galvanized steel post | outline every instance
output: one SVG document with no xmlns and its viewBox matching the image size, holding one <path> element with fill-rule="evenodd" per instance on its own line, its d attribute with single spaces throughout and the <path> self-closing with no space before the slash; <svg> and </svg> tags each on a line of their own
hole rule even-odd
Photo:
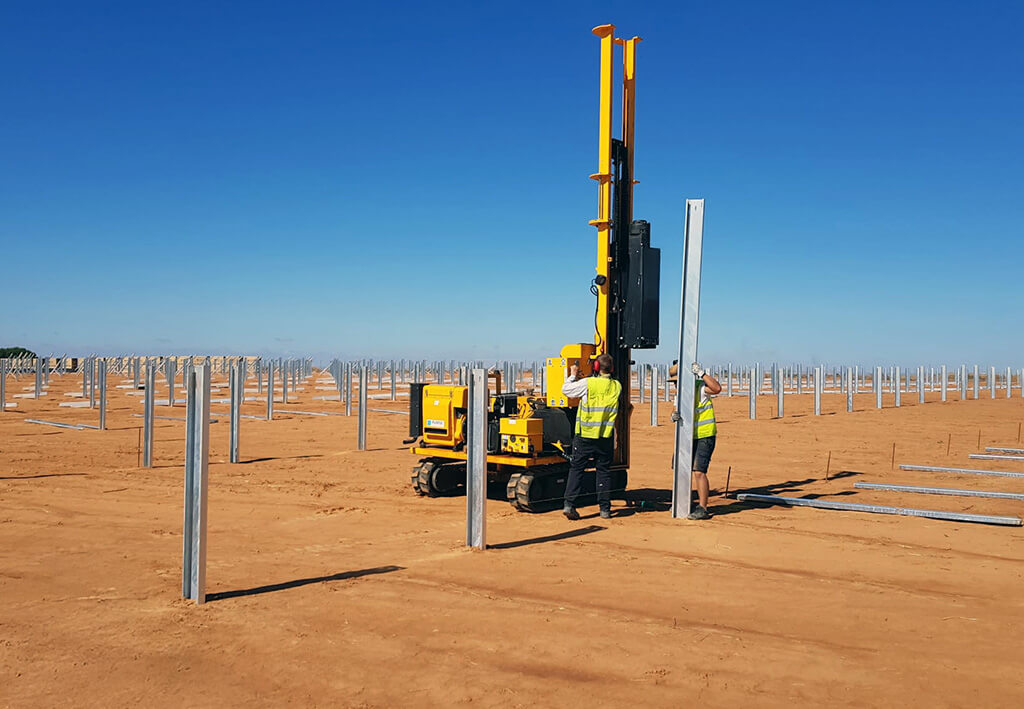
<svg viewBox="0 0 1024 709">
<path fill-rule="evenodd" d="M 106 413 L 107 391 L 107 364 L 106 359 L 101 359 L 98 363 L 99 393 L 99 430 L 106 430 Z"/>
<path fill-rule="evenodd" d="M 360 369 L 359 376 L 358 437 L 358 450 L 366 450 L 367 407 L 367 368 L 364 364 Z"/>
<path fill-rule="evenodd" d="M 990 366 L 988 381 L 990 392 L 990 398 L 995 399 L 996 397 L 996 371 L 994 366 Z"/>
<path fill-rule="evenodd" d="M 143 467 L 149 468 L 153 466 L 154 418 L 156 368 L 153 363 L 147 361 L 145 377 L 144 407 L 143 456 Z"/>
<path fill-rule="evenodd" d="M 876 398 L 876 408 L 879 409 L 883 408 L 883 395 L 882 372 L 882 367 L 878 366 L 875 368 L 874 381 L 874 386 Z"/>
<path fill-rule="evenodd" d="M 466 486 L 467 512 L 466 545 L 480 549 L 486 549 L 486 521 L 485 512 L 487 485 L 487 465 L 486 461 L 487 443 L 487 370 L 474 367 L 469 374 L 467 437 L 467 469 Z"/>
<path fill-rule="evenodd" d="M 895 404 L 896 408 L 901 406 L 901 372 L 900 367 L 895 367 L 894 382 Z"/>
<path fill-rule="evenodd" d="M 748 387 L 748 410 L 750 419 L 756 419 L 756 405 L 757 391 L 755 381 L 757 370 L 756 366 L 751 368 Z"/>
<path fill-rule="evenodd" d="M 814 415 L 821 415 L 821 399 L 824 387 L 823 376 L 823 367 L 816 367 L 814 370 L 814 385 L 813 389 L 814 403 Z"/>
<path fill-rule="evenodd" d="M 924 367 L 920 366 L 918 369 L 917 380 L 919 399 L 919 403 L 924 404 L 925 402 L 924 373 Z"/>
<path fill-rule="evenodd" d="M 784 390 L 785 388 L 783 371 L 781 369 L 777 369 L 775 379 L 776 379 L 777 395 L 777 417 L 780 418 L 784 417 Z"/>
<path fill-rule="evenodd" d="M 238 364 L 231 367 L 229 383 L 230 403 L 229 463 L 238 463 L 240 459 L 239 455 L 240 433 L 240 419 L 244 382 L 243 376 L 245 364 Z"/>
<path fill-rule="evenodd" d="M 659 400 L 658 391 L 658 371 L 656 366 L 652 365 L 650 369 L 651 375 L 651 426 L 655 427 L 658 426 L 658 404 Z"/>
<path fill-rule="evenodd" d="M 973 371 L 973 397 L 976 401 L 980 398 L 980 387 L 979 370 L 979 366 L 975 363 Z"/>
<path fill-rule="evenodd" d="M 847 412 L 854 412 L 854 394 L 855 386 L 853 368 L 847 367 L 846 371 L 847 389 Z"/>
<path fill-rule="evenodd" d="M 205 602 L 205 589 L 207 530 L 207 504 L 211 370 L 207 365 L 198 365 L 187 377 L 186 447 L 183 551 L 183 597 L 195 600 L 198 605 Z"/>
<path fill-rule="evenodd" d="M 267 365 L 266 413 L 266 420 L 270 421 L 273 420 L 274 402 L 274 364 L 271 360 Z"/>
<path fill-rule="evenodd" d="M 4 412 L 6 408 L 6 382 L 8 366 L 8 360 L 5 358 L 0 358 L 0 412 Z"/>
<path fill-rule="evenodd" d="M 687 199 L 684 228 L 684 247 L 678 351 L 678 371 L 676 389 L 676 406 L 677 416 L 673 467 L 674 475 L 671 509 L 673 518 L 683 518 L 691 513 L 692 465 L 696 385 L 696 379 L 685 371 L 689 363 L 698 362 L 698 341 L 704 210 L 704 199 Z"/>
<path fill-rule="evenodd" d="M 38 357 L 36 359 L 34 390 L 34 399 L 40 399 L 42 391 L 42 358 Z"/>
</svg>

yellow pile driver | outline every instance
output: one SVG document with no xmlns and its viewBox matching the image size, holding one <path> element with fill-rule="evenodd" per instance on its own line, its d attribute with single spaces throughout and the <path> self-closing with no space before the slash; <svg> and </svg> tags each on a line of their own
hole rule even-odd
<svg viewBox="0 0 1024 709">
<path fill-rule="evenodd" d="M 603 352 L 614 358 L 614 376 L 621 382 L 622 392 L 617 419 L 613 465 L 613 494 L 626 490 L 629 459 L 631 349 L 656 348 L 658 341 L 660 250 L 650 246 L 650 225 L 645 221 L 632 219 L 634 117 L 636 48 L 641 38 L 616 39 L 613 25 L 601 25 L 592 31 L 600 40 L 599 171 L 590 177 L 598 182 L 598 216 L 589 222 L 597 229 L 597 267 L 590 288 L 596 299 L 594 343 L 568 344 L 545 362 L 546 393 L 502 391 L 500 373 L 494 371 L 495 388 L 489 399 L 487 457 L 489 483 L 504 484 L 508 501 L 521 511 L 542 511 L 561 507 L 568 473 L 568 458 L 579 400 L 564 397 L 561 390 L 570 365 L 577 364 L 581 372 L 592 372 L 592 361 Z M 416 442 L 410 451 L 421 458 L 413 470 L 412 483 L 418 494 L 433 496 L 463 493 L 466 477 L 467 386 L 413 384 L 410 393 L 410 437 Z M 622 48 L 622 112 L 621 137 L 613 137 L 613 78 L 616 45 Z M 588 492 L 593 493 L 595 483 L 590 475 Z"/>
</svg>

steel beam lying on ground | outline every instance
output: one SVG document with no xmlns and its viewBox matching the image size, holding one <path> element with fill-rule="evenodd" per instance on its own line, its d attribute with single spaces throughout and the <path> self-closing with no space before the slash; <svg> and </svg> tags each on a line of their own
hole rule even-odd
<svg viewBox="0 0 1024 709">
<path fill-rule="evenodd" d="M 975 459 L 994 460 L 1005 460 L 1024 461 L 1024 456 L 989 454 L 969 454 L 969 458 Z"/>
<path fill-rule="evenodd" d="M 86 426 L 78 424 L 73 424 L 33 419 L 24 419 L 24 422 L 29 423 L 47 425 L 62 428 L 82 430 L 88 427 Z"/>
<path fill-rule="evenodd" d="M 861 489 L 928 494 L 1006 499 L 1019 500 L 1024 501 L 1024 493 L 1018 493 L 931 487 L 885 484 L 862 482 L 856 482 L 853 487 Z"/>
<path fill-rule="evenodd" d="M 901 464 L 898 468 L 905 470 L 935 472 L 974 474 L 1004 477 L 1024 478 L 1024 473 L 1004 471 L 995 471 L 979 469 L 973 469 L 930 466 Z"/>
<path fill-rule="evenodd" d="M 941 511 L 850 503 L 816 499 L 796 498 L 768 495 L 742 493 L 736 497 L 741 501 L 760 502 L 790 506 L 799 506 L 825 509 L 905 516 L 921 517 L 933 519 L 1010 526 L 1022 526 L 1021 518 L 1013 517 L 947 512 Z"/>
<path fill-rule="evenodd" d="M 1013 448 L 991 447 L 986 447 L 986 452 L 1012 453 L 1017 454 L 1024 454 L 1024 449 L 1020 448 Z"/>
</svg>

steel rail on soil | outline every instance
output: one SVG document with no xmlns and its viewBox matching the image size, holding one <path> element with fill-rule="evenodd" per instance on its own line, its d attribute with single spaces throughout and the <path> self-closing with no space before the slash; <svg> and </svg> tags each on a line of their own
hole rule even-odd
<svg viewBox="0 0 1024 709">
<path fill-rule="evenodd" d="M 861 482 L 856 482 L 853 486 L 857 489 L 873 490 L 954 496 L 979 497 L 986 498 L 1019 500 L 1024 501 L 1024 493 L 1015 493 L 992 491 L 932 487 Z"/>
<path fill-rule="evenodd" d="M 996 471 L 980 469 L 973 469 L 935 466 L 902 464 L 898 467 L 903 470 L 952 473 L 957 474 L 972 474 L 1019 478 L 1024 478 L 1024 473 L 1005 471 Z"/>
<path fill-rule="evenodd" d="M 788 506 L 796 506 L 845 511 L 904 516 L 920 517 L 932 519 L 1006 526 L 1022 526 L 1022 518 L 1015 517 L 959 513 L 931 510 L 839 502 L 827 500 L 788 497 L 768 495 L 742 493 L 736 496 L 739 501 L 760 502 Z"/>
</svg>

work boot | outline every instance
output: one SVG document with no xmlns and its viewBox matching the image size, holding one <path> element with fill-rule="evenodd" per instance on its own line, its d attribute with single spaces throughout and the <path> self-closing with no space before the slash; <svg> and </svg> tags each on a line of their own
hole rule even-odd
<svg viewBox="0 0 1024 709">
<path fill-rule="evenodd" d="M 576 521 L 580 519 L 580 515 L 579 514 L 573 505 L 567 504 L 563 508 L 563 513 L 568 520 L 572 521 Z"/>
<path fill-rule="evenodd" d="M 693 510 L 687 517 L 687 519 L 692 520 L 708 520 L 711 516 L 707 510 L 707 509 L 699 505 L 697 505 Z"/>
<path fill-rule="evenodd" d="M 610 508 L 601 508 L 599 512 L 600 518 L 605 519 L 611 519 L 612 516 Z"/>
</svg>

